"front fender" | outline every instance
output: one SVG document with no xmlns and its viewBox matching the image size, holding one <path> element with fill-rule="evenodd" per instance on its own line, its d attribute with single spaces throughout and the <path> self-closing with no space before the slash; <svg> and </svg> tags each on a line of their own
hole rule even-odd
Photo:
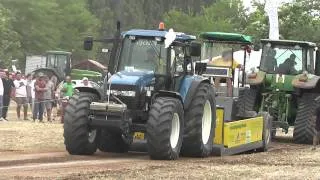
<svg viewBox="0 0 320 180">
<path fill-rule="evenodd" d="M 190 106 L 192 99 L 196 92 L 198 88 L 201 83 L 206 83 L 210 84 L 210 81 L 207 79 L 203 79 L 201 80 L 196 80 L 192 82 L 188 90 L 186 97 L 185 96 L 184 107 L 186 109 L 188 109 L 189 105 Z"/>
<path fill-rule="evenodd" d="M 161 91 L 159 91 L 155 94 L 154 94 L 152 98 L 153 100 L 159 97 L 170 97 L 175 98 L 180 100 L 183 105 L 182 95 L 181 97 L 180 93 L 171 91 L 159 90 Z"/>
<path fill-rule="evenodd" d="M 293 80 L 292 81 L 292 86 L 296 88 L 303 89 L 312 89 L 316 87 L 318 82 L 320 78 L 319 76 L 313 75 L 307 75 L 307 77 L 304 76 L 306 75 L 301 74 L 296 76 L 295 76 Z M 301 81 L 298 79 L 306 79 L 306 81 Z"/>
<path fill-rule="evenodd" d="M 98 95 L 99 99 L 102 99 L 103 98 L 103 94 L 100 88 L 93 87 L 89 87 L 81 86 L 80 87 L 76 87 L 75 90 L 78 90 L 80 92 L 86 92 L 93 93 L 97 95 Z"/>
</svg>

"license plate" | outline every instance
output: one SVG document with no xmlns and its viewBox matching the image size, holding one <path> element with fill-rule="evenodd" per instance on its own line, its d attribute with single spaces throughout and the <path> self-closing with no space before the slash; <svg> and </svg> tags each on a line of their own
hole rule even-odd
<svg viewBox="0 0 320 180">
<path fill-rule="evenodd" d="M 139 132 L 135 132 L 134 135 L 134 139 L 144 140 L 144 133 Z"/>
</svg>

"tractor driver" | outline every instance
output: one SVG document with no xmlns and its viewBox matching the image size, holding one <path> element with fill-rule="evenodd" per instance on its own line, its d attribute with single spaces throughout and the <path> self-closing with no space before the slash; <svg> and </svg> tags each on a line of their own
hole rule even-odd
<svg viewBox="0 0 320 180">
<path fill-rule="evenodd" d="M 296 55 L 295 54 L 291 54 L 289 58 L 288 58 L 280 65 L 279 66 L 279 73 L 286 74 L 296 74 L 298 73 L 294 66 L 298 63 L 295 61 L 296 57 Z"/>
<path fill-rule="evenodd" d="M 276 50 L 272 49 L 271 48 L 267 56 L 267 60 L 268 60 L 266 64 L 267 71 L 270 72 L 275 72 L 277 69 L 277 61 L 275 57 L 277 53 Z"/>
<path fill-rule="evenodd" d="M 221 67 L 229 67 L 233 69 L 231 70 L 235 70 L 237 68 L 242 68 L 242 66 L 239 62 L 234 59 L 233 58 L 233 51 L 231 50 L 227 50 L 222 53 L 222 57 L 211 61 L 211 62 L 208 63 L 211 65 Z M 227 84 L 228 92 L 228 96 L 231 96 L 232 94 L 232 78 L 226 78 L 216 77 L 214 82 L 216 87 L 219 87 L 221 82 L 226 82 Z"/>
<path fill-rule="evenodd" d="M 166 66 L 164 61 L 161 57 L 158 61 L 158 58 L 156 57 L 156 53 L 154 49 L 153 48 L 149 48 L 146 53 L 147 53 L 147 58 L 143 63 L 145 64 L 142 66 L 149 70 L 156 70 L 154 71 L 161 74 L 165 73 Z"/>
</svg>

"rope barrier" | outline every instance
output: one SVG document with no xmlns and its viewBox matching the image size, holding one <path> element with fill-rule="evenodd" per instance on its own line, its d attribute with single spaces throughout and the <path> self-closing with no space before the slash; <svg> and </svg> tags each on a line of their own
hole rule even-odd
<svg viewBox="0 0 320 180">
<path fill-rule="evenodd" d="M 69 100 L 65 98 L 57 98 L 59 99 L 54 99 L 48 100 L 38 101 L 34 100 L 34 102 L 29 103 L 25 103 L 19 105 L 23 105 L 21 106 L 32 104 L 46 102 L 53 102 L 61 100 Z M 0 106 L 0 108 L 8 108 L 11 106 Z M 11 100 L 14 100 L 12 97 Z M 17 104 L 18 106 L 18 103 Z"/>
</svg>

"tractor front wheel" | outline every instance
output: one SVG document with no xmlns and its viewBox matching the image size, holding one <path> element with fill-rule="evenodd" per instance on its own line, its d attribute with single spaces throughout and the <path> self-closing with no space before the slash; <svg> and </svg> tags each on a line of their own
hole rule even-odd
<svg viewBox="0 0 320 180">
<path fill-rule="evenodd" d="M 151 159 L 166 160 L 170 160 L 177 159 L 179 156 L 183 137 L 184 125 L 184 113 L 182 103 L 178 99 L 166 97 L 160 97 L 155 100 L 151 107 L 149 114 L 149 118 L 147 124 L 147 130 L 146 134 L 148 151 Z"/>
<path fill-rule="evenodd" d="M 97 100 L 97 95 L 90 93 L 83 93 L 79 92 L 81 93 L 75 95 L 70 99 L 70 103 L 67 106 L 65 110 L 64 125 L 64 142 L 67 150 L 70 154 L 75 155 L 90 155 L 96 152 L 97 148 L 97 138 L 98 130 L 92 128 L 88 125 L 89 119 L 88 121 L 89 109 L 90 103 Z"/>
</svg>

